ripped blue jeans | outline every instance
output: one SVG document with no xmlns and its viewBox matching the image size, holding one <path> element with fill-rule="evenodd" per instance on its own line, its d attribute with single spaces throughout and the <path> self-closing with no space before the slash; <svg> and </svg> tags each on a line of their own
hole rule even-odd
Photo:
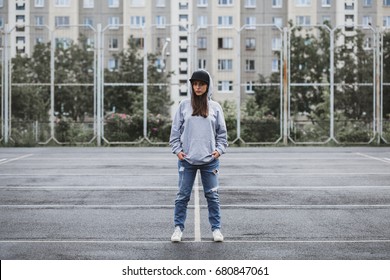
<svg viewBox="0 0 390 280">
<path fill-rule="evenodd" d="M 179 179 L 179 190 L 176 196 L 174 214 L 174 222 L 175 226 L 179 226 L 183 231 L 187 213 L 187 206 L 191 195 L 197 171 L 200 170 L 201 179 L 205 196 L 207 200 L 209 217 L 209 221 L 212 230 L 220 229 L 221 225 L 220 208 L 220 204 L 218 191 L 219 183 L 218 185 L 219 160 L 216 159 L 211 162 L 203 165 L 193 165 L 184 160 L 182 161 L 178 161 Z"/>
</svg>

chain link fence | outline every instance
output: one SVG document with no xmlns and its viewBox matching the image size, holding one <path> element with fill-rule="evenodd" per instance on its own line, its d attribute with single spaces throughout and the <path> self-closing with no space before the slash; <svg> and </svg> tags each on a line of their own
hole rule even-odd
<svg viewBox="0 0 390 280">
<path fill-rule="evenodd" d="M 184 98 L 187 90 L 187 75 L 197 68 L 206 68 L 214 78 L 215 98 L 224 106 L 230 142 L 238 145 L 283 144 L 355 144 L 388 143 L 390 136 L 390 66 L 388 57 L 390 53 L 389 30 L 381 30 L 365 26 L 342 26 L 331 28 L 326 25 L 281 27 L 273 25 L 245 25 L 239 29 L 214 26 L 191 27 L 185 26 L 156 26 L 140 28 L 118 25 L 91 27 L 87 26 L 63 26 L 52 30 L 44 26 L 22 26 L 30 41 L 18 36 L 18 26 L 5 28 L 1 34 L 1 143 L 7 145 L 108 145 L 131 144 L 166 145 L 169 138 L 173 100 Z"/>
</svg>

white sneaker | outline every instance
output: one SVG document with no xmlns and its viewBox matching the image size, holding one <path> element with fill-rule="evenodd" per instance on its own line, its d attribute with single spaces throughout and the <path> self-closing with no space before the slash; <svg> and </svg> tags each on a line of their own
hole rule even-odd
<svg viewBox="0 0 390 280">
<path fill-rule="evenodd" d="M 174 242 L 180 242 L 182 237 L 182 233 L 183 234 L 179 226 L 176 226 L 174 232 L 171 237 L 171 241 Z"/>
<path fill-rule="evenodd" d="M 213 231 L 213 237 L 215 242 L 221 242 L 225 239 L 224 238 L 220 230 L 218 229 L 217 229 Z"/>
</svg>

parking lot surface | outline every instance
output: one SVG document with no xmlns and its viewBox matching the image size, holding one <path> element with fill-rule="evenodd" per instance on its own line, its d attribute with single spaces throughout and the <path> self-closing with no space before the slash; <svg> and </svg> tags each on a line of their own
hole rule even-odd
<svg viewBox="0 0 390 280">
<path fill-rule="evenodd" d="M 274 147 L 240 148 L 229 147 L 227 153 L 220 158 L 220 194 L 222 218 L 222 231 L 226 240 L 222 243 L 214 243 L 207 217 L 207 206 L 199 179 L 195 183 L 182 243 L 170 243 L 170 237 L 173 231 L 173 210 L 177 187 L 177 158 L 166 148 L 107 147 L 101 148 L 69 147 L 44 147 L 40 148 L 0 148 L 0 259 L 30 260 L 35 259 L 141 259 L 158 260 L 215 259 L 320 260 L 390 259 L 390 147 Z"/>
</svg>

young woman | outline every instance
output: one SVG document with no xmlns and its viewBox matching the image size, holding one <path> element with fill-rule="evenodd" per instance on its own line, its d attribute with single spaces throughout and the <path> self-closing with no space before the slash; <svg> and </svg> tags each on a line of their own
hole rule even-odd
<svg viewBox="0 0 390 280">
<path fill-rule="evenodd" d="M 227 138 L 227 131 L 223 111 L 220 105 L 211 99 L 213 88 L 212 80 L 209 73 L 204 70 L 197 70 L 193 74 L 190 80 L 189 89 L 189 94 L 190 98 L 181 102 L 173 120 L 170 138 L 170 144 L 172 148 L 172 152 L 177 155 L 178 159 L 179 183 L 179 190 L 175 202 L 174 219 L 175 229 L 171 239 L 172 243 L 181 241 L 183 231 L 186 218 L 187 208 L 197 171 L 200 170 L 201 177 L 205 196 L 208 204 L 209 220 L 213 234 L 214 241 L 219 242 L 223 242 L 223 235 L 221 234 L 220 207 L 218 188 L 219 157 L 224 153 L 228 145 Z"/>
</svg>

